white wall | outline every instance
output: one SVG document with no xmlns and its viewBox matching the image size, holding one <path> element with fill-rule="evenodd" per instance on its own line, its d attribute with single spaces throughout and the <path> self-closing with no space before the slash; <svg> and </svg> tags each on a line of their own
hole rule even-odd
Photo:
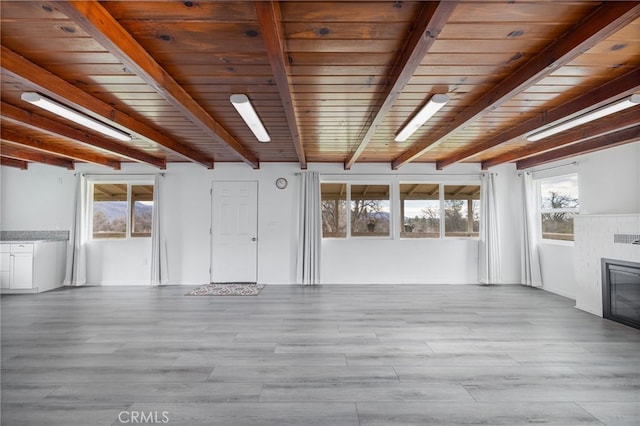
<svg viewBox="0 0 640 426">
<path fill-rule="evenodd" d="M 547 174 L 562 172 L 574 172 L 578 174 L 580 209 L 580 215 L 609 214 L 631 214 L 640 212 L 640 143 L 633 143 L 580 156 L 570 160 L 559 161 L 541 166 L 540 169 L 551 168 L 577 162 L 577 166 L 551 170 Z M 576 263 L 576 248 L 570 244 L 541 243 L 539 248 L 542 270 L 543 289 L 578 301 L 586 295 L 585 289 L 578 280 L 576 272 L 585 267 Z"/>
<path fill-rule="evenodd" d="M 297 230 L 295 200 L 297 195 L 296 166 L 264 163 L 259 171 L 242 164 L 217 163 L 215 169 L 209 171 L 201 166 L 186 164 L 169 164 L 162 182 L 161 196 L 163 201 L 162 220 L 169 225 L 165 232 L 170 284 L 200 284 L 209 282 L 211 202 L 209 191 L 213 180 L 256 180 L 259 184 L 259 264 L 258 275 L 261 283 L 293 283 L 295 276 L 295 254 Z M 0 167 L 1 194 L 0 228 L 4 230 L 70 230 L 72 223 L 76 172 L 119 175 L 160 172 L 156 168 L 135 164 L 125 164 L 120 172 L 94 165 L 79 165 L 75 172 L 49 166 L 34 164 L 26 171 L 8 167 Z M 89 284 L 148 284 L 150 276 L 150 238 L 124 241 L 90 241 L 87 246 Z M 276 177 L 286 176 L 291 184 L 284 190 L 277 189 L 274 184 Z"/>
<path fill-rule="evenodd" d="M 539 243 L 539 255 L 541 267 L 543 289 L 549 292 L 563 296 L 575 300 L 577 292 L 577 284 L 574 267 L 575 247 L 571 245 L 561 243 L 545 242 Z"/>
<path fill-rule="evenodd" d="M 209 282 L 211 201 L 209 190 L 213 180 L 256 180 L 259 188 L 258 259 L 258 281 L 267 284 L 295 284 L 296 250 L 297 246 L 298 164 L 262 163 L 259 171 L 241 163 L 218 163 L 212 171 L 194 164 L 169 164 L 162 182 L 162 221 L 169 224 L 165 233 L 168 261 L 169 283 L 195 285 Z M 477 283 L 478 241 L 473 239 L 417 240 L 355 239 L 323 241 L 323 277 L 326 284 L 358 283 Z M 27 172 L 1 166 L 1 229 L 9 230 L 71 229 L 75 183 L 73 171 L 42 165 L 31 165 Z M 90 284 L 147 284 L 149 280 L 150 239 L 139 239 L 130 241 L 92 241 L 88 246 L 88 276 Z M 457 165 L 437 172 L 432 165 L 412 164 L 393 172 L 387 164 L 359 164 L 349 171 L 344 171 L 341 164 L 314 163 L 308 169 L 320 171 L 324 179 L 356 181 L 424 181 L 447 182 L 476 180 L 480 171 L 477 165 Z M 519 278 L 519 253 L 517 207 L 510 199 L 517 181 L 515 172 L 511 164 L 497 169 L 501 221 L 503 225 L 503 282 L 517 282 Z M 118 174 L 157 173 L 157 169 L 139 164 L 127 164 L 120 173 L 95 165 L 79 165 L 77 172 Z M 281 191 L 273 185 L 277 177 L 287 177 L 290 186 Z"/>
<path fill-rule="evenodd" d="M 577 159 L 579 163 L 578 167 L 580 195 L 580 213 L 585 215 L 606 214 L 632 214 L 640 212 L 640 141 L 582 156 Z"/>
<path fill-rule="evenodd" d="M 613 233 L 625 233 L 640 234 L 640 142 L 617 147 L 605 150 L 579 158 L 580 213 L 585 217 L 578 219 L 578 231 L 581 235 L 576 235 L 576 252 L 574 267 L 576 278 L 576 308 L 602 316 L 602 304 L 600 258 L 603 257 L 640 262 L 640 246 L 612 244 Z"/>
<path fill-rule="evenodd" d="M 21 170 L 9 167 L 0 167 L 0 229 L 5 230 L 69 230 L 73 211 L 74 183 L 73 172 L 57 167 L 34 164 L 30 166 L 30 170 Z"/>
</svg>

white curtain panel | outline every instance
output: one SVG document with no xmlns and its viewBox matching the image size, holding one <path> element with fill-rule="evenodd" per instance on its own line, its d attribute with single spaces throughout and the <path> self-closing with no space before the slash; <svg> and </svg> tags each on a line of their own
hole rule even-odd
<svg viewBox="0 0 640 426">
<path fill-rule="evenodd" d="M 306 285 L 312 285 L 319 284 L 321 280 L 321 246 L 322 238 L 321 215 L 320 178 L 318 172 L 305 172 L 300 174 L 299 223 L 299 227 L 297 261 L 297 277 L 298 283 Z"/>
<path fill-rule="evenodd" d="M 491 173 L 485 173 L 481 177 L 480 214 L 479 265 L 479 282 L 483 284 L 500 284 L 500 269 L 501 265 L 500 244 L 499 226 L 496 197 L 495 184 L 495 175 Z"/>
<path fill-rule="evenodd" d="M 538 287 L 542 286 L 541 268 L 539 259 L 537 239 L 538 233 L 537 204 L 535 183 L 531 174 L 527 172 L 521 174 L 523 202 L 522 210 L 523 212 L 523 226 L 521 270 L 522 270 L 522 284 L 529 286 Z"/>
<path fill-rule="evenodd" d="M 89 202 L 90 196 L 89 192 L 90 188 L 87 182 L 87 178 L 82 174 L 77 174 L 76 179 L 75 202 L 73 222 L 70 237 L 70 241 L 67 259 L 65 285 L 74 286 L 80 286 L 86 284 L 87 277 L 86 270 L 87 262 L 86 245 L 89 234 Z"/>
<path fill-rule="evenodd" d="M 154 179 L 154 183 L 152 219 L 152 242 L 151 265 L 151 285 L 156 286 L 168 283 L 167 255 L 166 244 L 164 234 L 163 222 L 161 220 L 160 214 L 163 204 L 161 203 L 163 199 L 161 195 L 161 187 L 163 178 L 163 174 L 157 174 Z"/>
</svg>

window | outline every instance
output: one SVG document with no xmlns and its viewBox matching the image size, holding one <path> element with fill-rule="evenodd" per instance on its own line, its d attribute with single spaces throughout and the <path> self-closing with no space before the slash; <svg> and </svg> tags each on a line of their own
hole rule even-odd
<svg viewBox="0 0 640 426">
<path fill-rule="evenodd" d="M 445 236 L 454 236 L 471 237 L 479 235 L 480 205 L 480 185 L 444 185 L 444 208 Z"/>
<path fill-rule="evenodd" d="M 539 214 L 541 226 L 541 238 L 547 240 L 574 241 L 573 228 L 574 216 L 578 214 L 579 204 L 577 174 L 572 174 L 539 180 Z"/>
<path fill-rule="evenodd" d="M 322 225 L 323 237 L 346 237 L 347 221 L 347 201 L 346 197 L 347 191 L 347 187 L 346 183 L 321 183 L 321 190 Z"/>
<path fill-rule="evenodd" d="M 131 185 L 131 202 L 132 206 L 131 219 L 131 237 L 151 237 L 153 204 L 153 185 Z"/>
<path fill-rule="evenodd" d="M 414 182 L 416 183 L 399 183 L 398 190 L 399 206 L 398 219 L 393 219 L 394 226 L 399 226 L 399 236 L 403 238 L 479 237 L 480 217 L 480 185 L 476 183 L 465 183 L 453 185 L 434 183 Z M 352 184 L 340 183 L 321 183 L 322 227 L 324 238 L 368 237 L 377 236 L 391 237 L 391 218 L 396 216 L 392 213 L 391 184 Z"/>
<path fill-rule="evenodd" d="M 439 238 L 441 217 L 440 212 L 440 184 L 422 184 L 418 183 L 406 184 L 400 184 L 401 232 L 401 238 Z"/>
<path fill-rule="evenodd" d="M 347 234 L 358 237 L 383 236 L 390 236 L 390 212 L 391 208 L 390 195 L 390 186 L 386 184 L 361 184 L 333 183 L 321 183 L 321 200 L 323 237 L 347 238 Z M 349 232 L 347 225 L 351 228 Z"/>
<path fill-rule="evenodd" d="M 151 237 L 153 202 L 153 185 L 145 184 L 111 183 L 95 183 L 93 187 L 92 224 L 92 235 L 94 239 L 121 239 L 129 237 Z"/>
<path fill-rule="evenodd" d="M 390 236 L 390 202 L 389 185 L 384 184 L 382 185 L 351 185 L 350 197 L 351 201 L 350 215 L 352 236 Z"/>
</svg>

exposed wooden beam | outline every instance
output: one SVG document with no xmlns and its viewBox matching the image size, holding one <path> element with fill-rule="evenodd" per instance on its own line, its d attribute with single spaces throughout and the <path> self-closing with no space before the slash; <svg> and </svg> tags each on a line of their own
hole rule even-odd
<svg viewBox="0 0 640 426">
<path fill-rule="evenodd" d="M 95 1 L 63 1 L 55 3 L 55 7 L 72 20 L 102 46 L 122 62 L 155 90 L 159 94 L 208 135 L 228 147 L 255 169 L 259 169 L 259 161 L 256 155 L 235 139 L 200 105 L 175 80 L 120 24 L 101 4 Z"/>
<path fill-rule="evenodd" d="M 0 102 L 0 111 L 4 119 L 26 126 L 32 129 L 44 132 L 53 135 L 58 135 L 85 145 L 95 147 L 132 160 L 149 164 L 162 169 L 166 169 L 166 160 L 161 158 L 156 157 L 123 144 L 111 140 L 107 138 L 101 138 L 45 117 L 3 102 Z"/>
<path fill-rule="evenodd" d="M 213 168 L 213 159 L 187 145 L 183 144 L 148 126 L 134 118 L 91 95 L 15 53 L 6 47 L 2 45 L 0 66 L 4 71 L 24 84 L 43 94 L 56 99 L 100 120 L 113 123 L 118 127 L 122 127 L 171 151 L 182 156 L 190 161 L 200 164 L 208 168 Z"/>
<path fill-rule="evenodd" d="M 452 121 L 448 123 L 440 130 L 417 143 L 392 161 L 392 168 L 396 169 L 414 160 L 484 114 L 494 109 L 525 89 L 541 80 L 609 36 L 636 19 L 640 16 L 640 2 L 604 2 L 583 20 L 575 25 L 572 30 L 560 37 L 541 52 L 523 65 L 511 73 L 495 87 L 481 96 L 472 104 L 459 113 Z"/>
<path fill-rule="evenodd" d="M 51 154 L 86 162 L 110 167 L 116 170 L 121 170 L 121 162 L 93 153 L 79 152 L 71 147 L 61 144 L 30 137 L 10 129 L 2 128 L 0 131 L 0 138 L 4 141 L 25 146 L 36 150 Z"/>
<path fill-rule="evenodd" d="M 292 84 L 290 77 L 289 62 L 288 58 L 285 54 L 284 37 L 284 31 L 281 19 L 281 11 L 278 3 L 273 1 L 254 1 L 258 17 L 262 37 L 264 41 L 274 77 L 282 103 L 290 132 L 301 169 L 307 169 L 307 161 L 300 135 L 300 130 L 295 111 L 291 88 Z"/>
<path fill-rule="evenodd" d="M 640 67 L 632 71 L 592 90 L 583 94 L 564 104 L 542 112 L 531 118 L 497 135 L 459 151 L 436 163 L 436 168 L 440 169 L 473 156 L 481 152 L 521 136 L 541 127 L 566 118 L 578 115 L 592 109 L 597 108 L 618 99 L 634 93 L 640 90 Z"/>
<path fill-rule="evenodd" d="M 9 157 L 18 160 L 41 163 L 65 168 L 69 170 L 74 170 L 74 164 L 72 160 L 58 157 L 31 150 L 24 150 L 3 142 L 0 146 L 0 151 L 3 157 Z"/>
<path fill-rule="evenodd" d="M 496 165 L 517 160 L 547 151 L 558 148 L 562 146 L 582 141 L 637 125 L 639 121 L 638 111 L 632 108 L 627 110 L 606 118 L 601 119 L 589 124 L 536 142 L 525 146 L 519 149 L 508 151 L 488 160 L 482 162 L 482 169 L 485 170 Z"/>
<path fill-rule="evenodd" d="M 561 148 L 530 157 L 516 162 L 516 166 L 518 170 L 526 169 L 550 162 L 564 159 L 617 146 L 640 141 L 640 124 L 632 127 L 612 133 L 604 135 L 585 141 L 565 146 Z"/>
<path fill-rule="evenodd" d="M 389 81 L 385 87 L 378 103 L 371 112 L 371 119 L 357 147 L 344 164 L 346 170 L 350 169 L 364 151 L 376 132 L 378 126 L 382 123 L 400 94 L 411 78 L 425 56 L 435 41 L 457 5 L 458 1 L 446 1 L 442 2 L 428 2 L 424 4 L 413 29 L 390 75 Z"/>
<path fill-rule="evenodd" d="M 5 166 L 11 167 L 18 168 L 22 170 L 27 170 L 28 168 L 28 164 L 30 164 L 26 161 L 0 156 L 0 165 Z"/>
</svg>

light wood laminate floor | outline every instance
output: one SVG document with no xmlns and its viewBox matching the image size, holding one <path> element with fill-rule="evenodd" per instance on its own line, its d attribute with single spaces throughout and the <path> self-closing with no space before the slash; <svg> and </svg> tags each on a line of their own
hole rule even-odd
<svg viewBox="0 0 640 426">
<path fill-rule="evenodd" d="M 519 286 L 359 285 L 306 287 L 270 285 L 255 297 L 184 296 L 192 287 L 86 287 L 39 294 L 2 296 L 2 425 L 99 425 L 134 424 L 132 415 L 148 424 L 189 425 L 451 425 L 455 424 L 640 425 L 640 331 L 576 310 L 573 301 L 539 290 Z"/>
</svg>

